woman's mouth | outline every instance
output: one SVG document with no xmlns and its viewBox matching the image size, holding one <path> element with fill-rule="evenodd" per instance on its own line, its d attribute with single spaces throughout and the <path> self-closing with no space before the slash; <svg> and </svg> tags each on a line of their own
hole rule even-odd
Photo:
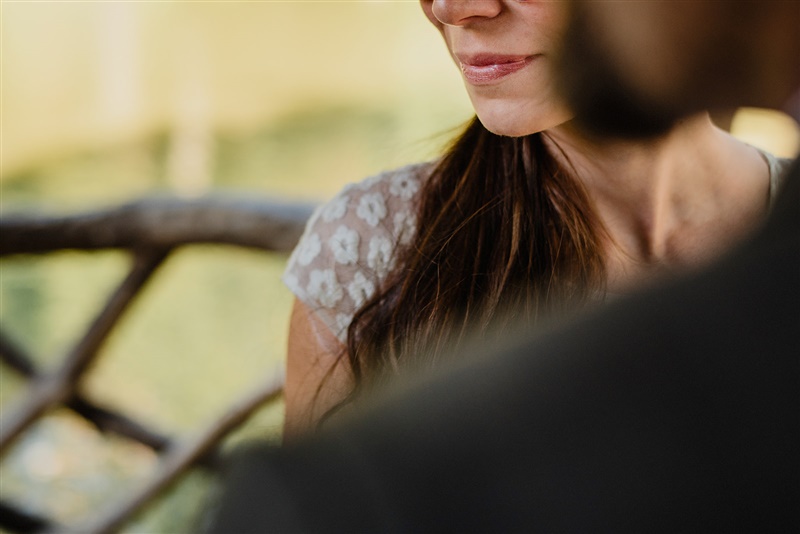
<svg viewBox="0 0 800 534">
<path fill-rule="evenodd" d="M 481 85 L 490 84 L 514 73 L 524 68 L 534 60 L 536 56 L 483 55 L 463 56 L 457 55 L 460 66 L 466 80 L 473 85 Z"/>
</svg>

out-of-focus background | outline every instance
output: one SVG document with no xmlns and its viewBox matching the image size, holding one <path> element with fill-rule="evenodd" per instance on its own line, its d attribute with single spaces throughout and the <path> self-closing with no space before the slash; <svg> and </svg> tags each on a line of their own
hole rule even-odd
<svg viewBox="0 0 800 534">
<path fill-rule="evenodd" d="M 322 201 L 346 184 L 391 167 L 433 157 L 472 112 L 461 83 L 440 39 L 414 0 L 399 1 L 242 2 L 2 2 L 0 209 L 4 215 L 36 208 L 62 213 L 109 205 L 152 194 L 195 196 L 222 189 L 255 196 Z M 191 433 L 282 362 L 291 296 L 278 280 L 286 257 L 209 245 L 180 252 L 159 272 L 109 341 L 84 388 L 90 396 L 165 430 Z M 129 489 L 157 465 L 150 450 L 118 440 L 103 440 L 80 419 L 60 411 L 47 415 L 13 450 L 0 469 L 0 495 L 71 523 Z M 53 366 L 123 274 L 128 260 L 120 253 L 61 253 L 42 258 L 13 258 L 0 264 L 0 313 L 3 326 L 32 352 L 41 366 Z M 126 528 L 127 532 L 184 532 L 209 484 L 206 476 L 197 472 Z M 746 109 L 734 116 L 733 133 L 780 155 L 794 156 L 800 139 L 796 125 L 783 115 Z M 281 405 L 262 410 L 235 438 L 279 436 Z M 0 401 L 5 409 L 23 391 L 24 382 L 5 368 L 0 368 Z"/>
</svg>

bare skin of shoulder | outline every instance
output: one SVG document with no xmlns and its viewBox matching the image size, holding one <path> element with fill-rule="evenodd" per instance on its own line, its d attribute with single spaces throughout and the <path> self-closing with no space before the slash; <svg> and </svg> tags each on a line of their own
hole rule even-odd
<svg viewBox="0 0 800 534">
<path fill-rule="evenodd" d="M 309 308 L 299 300 L 295 299 L 291 315 L 287 352 L 286 384 L 284 389 L 285 407 L 284 440 L 289 440 L 311 428 L 328 410 L 345 397 L 352 384 L 352 379 L 347 361 L 343 358 L 344 346 L 325 324 L 321 322 Z"/>
</svg>

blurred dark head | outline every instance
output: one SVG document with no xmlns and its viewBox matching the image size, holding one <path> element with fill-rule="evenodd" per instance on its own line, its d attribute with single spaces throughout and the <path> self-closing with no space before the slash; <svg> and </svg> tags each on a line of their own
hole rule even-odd
<svg viewBox="0 0 800 534">
<path fill-rule="evenodd" d="M 611 2 L 599 0 L 573 0 L 571 7 L 571 20 L 561 54 L 562 86 L 579 120 L 584 126 L 600 134 L 624 137 L 654 136 L 664 132 L 680 117 L 703 110 L 720 110 L 749 106 L 782 109 L 800 83 L 800 0 L 651 0 L 643 2 Z"/>
</svg>

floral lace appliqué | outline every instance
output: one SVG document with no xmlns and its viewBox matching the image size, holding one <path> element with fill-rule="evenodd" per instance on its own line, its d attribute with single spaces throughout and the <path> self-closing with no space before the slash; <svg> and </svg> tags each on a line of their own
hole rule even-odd
<svg viewBox="0 0 800 534">
<path fill-rule="evenodd" d="M 383 195 L 379 193 L 369 193 L 362 196 L 356 212 L 357 216 L 365 221 L 371 226 L 375 227 L 386 216 L 387 212 L 385 201 Z"/>
<path fill-rule="evenodd" d="M 341 224 L 337 229 L 333 236 L 329 239 L 328 243 L 334 255 L 334 259 L 339 263 L 344 265 L 355 264 L 358 259 L 358 250 L 360 239 L 359 233 Z"/>
<path fill-rule="evenodd" d="M 355 312 L 373 296 L 394 267 L 397 247 L 408 245 L 417 233 L 416 213 L 423 179 L 433 167 L 429 164 L 420 164 L 380 174 L 344 188 L 339 194 L 318 209 L 309 221 L 303 236 L 289 260 L 283 279 L 287 287 L 321 319 L 341 341 L 345 340 L 346 332 Z"/>
<path fill-rule="evenodd" d="M 322 246 L 319 235 L 315 233 L 312 233 L 305 238 L 298 248 L 296 258 L 299 265 L 308 266 L 320 253 Z"/>
</svg>

